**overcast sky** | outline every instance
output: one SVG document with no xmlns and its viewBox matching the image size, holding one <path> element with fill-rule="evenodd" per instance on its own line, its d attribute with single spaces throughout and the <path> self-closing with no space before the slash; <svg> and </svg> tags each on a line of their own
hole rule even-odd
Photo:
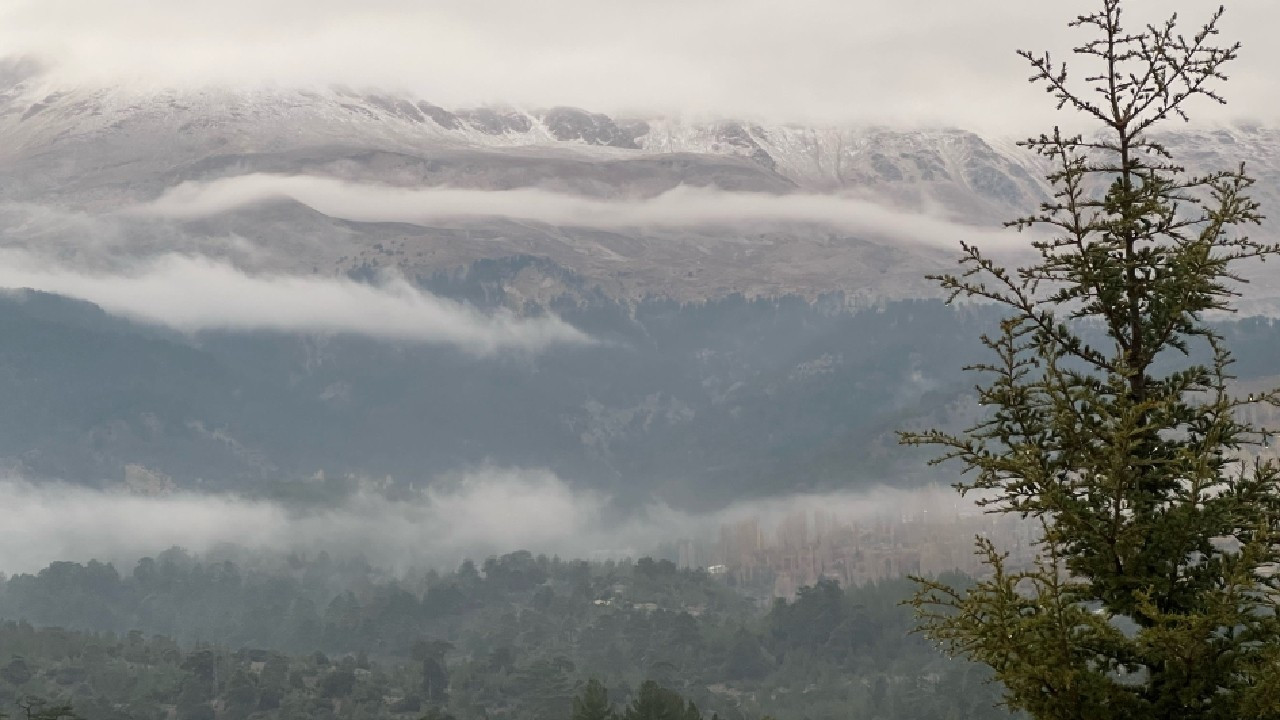
<svg viewBox="0 0 1280 720">
<path fill-rule="evenodd" d="M 1030 89 L 1014 48 L 1067 49 L 1074 39 L 1064 27 L 1069 16 L 1099 3 L 1027 0 L 631 0 L 216 0 L 0 0 L 0 47 L 53 59 L 65 77 L 111 83 L 123 78 L 161 84 L 340 84 L 410 91 L 448 106 L 493 102 L 543 106 L 569 104 L 607 111 L 678 112 L 791 120 L 887 120 L 1015 127 L 1046 111 L 1047 98 Z M 1280 103 L 1269 74 L 1280 65 L 1280 45 L 1269 37 L 1280 24 L 1280 1 L 1230 0 L 1225 36 L 1246 42 L 1246 52 L 1232 72 L 1230 115 L 1266 120 L 1275 117 Z M 1129 0 L 1133 20 L 1155 19 L 1174 7 L 1186 9 L 1188 18 L 1203 18 L 1217 3 L 1201 0 Z"/>
</svg>

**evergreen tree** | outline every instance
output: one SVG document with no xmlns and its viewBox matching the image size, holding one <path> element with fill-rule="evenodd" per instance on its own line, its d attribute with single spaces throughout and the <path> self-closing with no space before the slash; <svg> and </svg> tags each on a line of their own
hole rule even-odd
<svg viewBox="0 0 1280 720">
<path fill-rule="evenodd" d="M 573 699 L 571 720 L 613 720 L 615 716 L 613 709 L 609 702 L 607 689 L 598 679 L 590 678 L 580 694 Z"/>
<path fill-rule="evenodd" d="M 259 699 L 259 691 L 251 674 L 242 669 L 238 669 L 232 675 L 226 687 L 224 716 L 225 720 L 242 720 L 249 717 L 258 707 Z"/>
<path fill-rule="evenodd" d="M 446 641 L 434 640 L 420 640 L 414 644 L 412 651 L 412 658 L 421 662 L 422 680 L 422 688 L 425 698 L 434 703 L 441 703 L 447 700 L 449 678 L 445 658 L 445 654 L 454 647 Z"/>
<path fill-rule="evenodd" d="M 686 707 L 684 699 L 675 691 L 662 687 L 654 680 L 646 680 L 641 685 L 635 697 L 624 713 L 623 720 L 698 720 L 698 718 L 689 716 L 689 711 L 692 706 Z M 691 712 L 696 713 L 696 707 Z"/>
<path fill-rule="evenodd" d="M 1033 240 L 1037 262 L 1011 272 L 971 245 L 963 247 L 962 272 L 937 278 L 951 295 L 996 302 L 1011 311 L 998 333 L 982 339 L 995 358 L 977 368 L 987 380 L 978 390 L 986 416 L 962 435 L 937 430 L 903 435 L 905 443 L 941 445 L 944 460 L 958 460 L 969 474 L 956 488 L 975 492 L 988 511 L 1029 517 L 1043 528 L 1038 560 L 1031 568 L 1014 568 L 990 541 L 978 539 L 991 575 L 964 590 L 923 578 L 913 601 L 924 633 L 950 652 L 987 664 L 1004 687 L 1006 704 L 1038 718 L 1280 718 L 1280 622 L 1277 618 L 1277 524 L 1280 514 L 1277 466 L 1259 458 L 1268 432 L 1243 422 L 1239 410 L 1248 403 L 1280 404 L 1276 391 L 1242 398 L 1232 390 L 1231 354 L 1203 316 L 1227 309 L 1243 262 L 1257 262 L 1280 251 L 1280 247 L 1250 240 L 1242 230 L 1261 221 L 1244 166 L 1195 176 L 1178 165 L 1157 133 L 1196 99 L 1224 102 L 1217 89 L 1240 45 L 1216 46 L 1221 8 L 1193 35 L 1180 32 L 1177 18 L 1132 30 L 1122 22 L 1122 0 L 1099 0 L 1101 8 L 1070 23 L 1090 37 L 1073 52 L 1089 69 L 1081 81 L 1046 54 L 1020 53 L 1060 106 L 1082 113 L 1094 128 L 1087 136 L 1056 130 L 1024 143 L 1049 161 L 1055 194 L 1037 212 L 1010 225 L 1052 232 Z"/>
</svg>

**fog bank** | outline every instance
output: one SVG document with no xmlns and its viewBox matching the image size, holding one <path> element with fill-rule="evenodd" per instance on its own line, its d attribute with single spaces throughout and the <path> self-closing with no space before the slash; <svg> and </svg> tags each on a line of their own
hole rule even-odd
<svg viewBox="0 0 1280 720">
<path fill-rule="evenodd" d="M 895 490 L 891 489 L 806 495 L 740 502 L 714 513 L 694 514 L 659 503 L 619 517 L 604 495 L 579 490 L 547 471 L 484 468 L 442 483 L 439 487 L 415 494 L 412 500 L 393 501 L 374 493 L 355 494 L 336 508 L 296 511 L 275 502 L 183 492 L 160 496 L 139 496 L 120 490 L 100 490 L 64 484 L 38 484 L 16 479 L 0 481 L 0 503 L 9 519 L 0 526 L 0 573 L 35 572 L 54 561 L 112 560 L 127 569 L 136 560 L 176 545 L 200 554 L 225 544 L 279 552 L 324 550 L 336 556 L 362 555 L 375 565 L 393 569 L 416 567 L 452 568 L 464 557 L 477 559 L 521 549 L 569 558 L 601 559 L 643 556 L 676 539 L 713 538 L 722 525 L 756 517 L 766 527 L 795 512 L 820 510 L 845 519 L 887 517 L 907 512 L 970 513 L 974 509 L 948 489 Z"/>
<path fill-rule="evenodd" d="M 448 221 L 495 217 L 554 225 L 603 229 L 703 226 L 751 226 L 766 223 L 814 223 L 875 237 L 956 249 L 961 241 L 987 246 L 1026 244 L 1015 232 L 1002 230 L 998 224 L 986 228 L 966 225 L 933 216 L 899 210 L 867 200 L 844 196 L 805 194 L 778 195 L 681 186 L 650 198 L 603 200 L 537 189 L 481 190 L 443 187 L 409 188 L 347 182 L 327 177 L 253 174 L 202 182 L 187 182 L 170 189 L 154 201 L 131 210 L 136 214 L 179 219 L 204 218 L 266 201 L 293 200 L 331 217 L 360 222 L 397 222 L 424 225 Z"/>
<path fill-rule="evenodd" d="M 350 333 L 398 341 L 451 345 L 479 356 L 505 351 L 539 352 L 555 345 L 589 345 L 590 337 L 554 316 L 523 317 L 507 312 L 483 313 L 470 306 L 430 294 L 397 277 L 387 277 L 377 284 L 365 284 L 342 278 L 272 274 L 248 274 L 227 263 L 197 256 L 171 254 L 154 258 L 125 273 L 92 272 L 51 266 L 48 260 L 14 252 L 0 254 L 0 287 L 30 288 L 94 302 L 109 313 L 186 332 L 215 329 L 293 332 Z"/>
</svg>

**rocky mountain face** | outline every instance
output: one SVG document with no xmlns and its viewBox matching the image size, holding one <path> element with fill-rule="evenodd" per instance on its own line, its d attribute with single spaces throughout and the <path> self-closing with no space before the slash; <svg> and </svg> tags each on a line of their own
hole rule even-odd
<svg viewBox="0 0 1280 720">
<path fill-rule="evenodd" d="M 852 231 L 819 222 L 696 223 L 677 227 L 594 228 L 497 217 L 419 225 L 346 221 L 295 203 L 260 204 L 193 221 L 160 224 L 120 215 L 117 210 L 152 199 L 181 183 L 256 173 L 321 176 L 401 187 L 446 187 L 494 190 L 533 188 L 574 196 L 626 201 L 649 198 L 682 186 L 761 194 L 855 197 L 893 211 L 926 216 L 964 227 L 994 228 L 1048 196 L 1040 160 L 1008 140 L 956 129 L 791 126 L 668 118 L 616 118 L 575 108 L 443 108 L 420 99 L 339 89 L 150 91 L 52 88 L 35 68 L 9 63 L 0 80 L 0 244 L 93 265 L 173 250 L 227 257 L 241 265 L 300 273 L 349 273 L 392 267 L 412 277 L 465 268 L 476 261 L 521 256 L 543 257 L 615 297 L 662 296 L 694 301 L 738 292 L 754 297 L 841 291 L 853 298 L 888 299 L 931 295 L 933 287 L 919 277 L 953 262 L 946 238 L 912 238 L 881 231 Z M 1280 210 L 1280 130 L 1244 126 L 1183 132 L 1170 138 L 1173 149 L 1193 167 L 1219 167 L 1247 159 L 1260 180 L 1258 191 L 1267 209 Z M 541 302 L 566 289 L 556 278 L 521 279 Z M 85 233 L 111 239 L 110 252 L 96 252 Z"/>
</svg>

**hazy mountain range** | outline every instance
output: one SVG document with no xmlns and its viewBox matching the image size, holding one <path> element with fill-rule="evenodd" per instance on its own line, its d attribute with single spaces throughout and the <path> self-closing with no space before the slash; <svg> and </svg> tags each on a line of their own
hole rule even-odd
<svg viewBox="0 0 1280 720">
<path fill-rule="evenodd" d="M 614 118 L 580 109 L 442 108 L 420 99 L 343 90 L 207 90 L 61 89 L 48 85 L 34 64 L 11 63 L 0 77 L 0 195 L 3 244 L 94 267 L 174 251 L 228 258 L 243 269 L 330 274 L 392 267 L 412 277 L 463 268 L 477 260 L 527 255 L 545 258 L 615 297 L 662 296 L 694 300 L 741 292 L 754 297 L 844 291 L 849 297 L 896 298 L 933 295 L 924 273 L 951 264 L 958 238 L 997 238 L 1000 222 L 1025 212 L 1048 195 L 1041 161 L 1006 138 L 985 137 L 964 130 L 794 126 L 663 118 Z M 1243 125 L 1181 132 L 1169 139 L 1174 151 L 1193 168 L 1215 168 L 1247 160 L 1260 181 L 1256 190 L 1266 209 L 1280 209 L 1280 130 Z M 568 290 L 552 277 L 518 278 L 511 286 L 543 302 Z M 440 199 L 387 197 L 395 189 L 456 191 Z M 146 214 L 125 212 L 164 197 L 178 188 L 186 195 Z M 219 181 L 212 193 L 236 197 L 211 204 L 202 184 Z M 300 180 L 339 180 L 351 186 L 303 186 Z M 1009 233 L 1002 242 L 1015 247 L 1025 241 Z M 1256 288 L 1255 296 L 1272 296 L 1272 288 Z"/>
<path fill-rule="evenodd" d="M 57 89 L 31 63 L 8 63 L 0 78 L 0 285 L 48 291 L 4 296 L 0 457 L 11 473 L 113 483 L 127 475 L 231 489 L 316 476 L 384 477 L 418 484 L 479 467 L 545 468 L 570 482 L 624 498 L 655 497 L 709 507 L 743 496 L 932 478 L 896 447 L 893 430 L 917 422 L 961 423 L 973 413 L 961 365 L 978 351 L 975 336 L 995 318 L 986 308 L 945 308 L 925 274 L 953 266 L 959 239 L 980 242 L 1011 258 L 1027 240 L 999 226 L 1049 196 L 1040 161 L 1011 141 L 956 129 L 809 127 L 665 118 L 616 118 L 572 108 L 442 108 L 421 99 L 334 89 L 140 91 L 123 87 Z M 1280 130 L 1245 125 L 1184 131 L 1167 139 L 1176 154 L 1196 169 L 1250 161 L 1264 209 L 1280 210 Z M 1280 284 L 1257 271 L 1246 307 L 1269 312 Z M 1273 326 L 1263 322 L 1247 334 L 1252 361 L 1271 352 Z M 1255 362 L 1246 378 L 1273 373 Z"/>
</svg>

